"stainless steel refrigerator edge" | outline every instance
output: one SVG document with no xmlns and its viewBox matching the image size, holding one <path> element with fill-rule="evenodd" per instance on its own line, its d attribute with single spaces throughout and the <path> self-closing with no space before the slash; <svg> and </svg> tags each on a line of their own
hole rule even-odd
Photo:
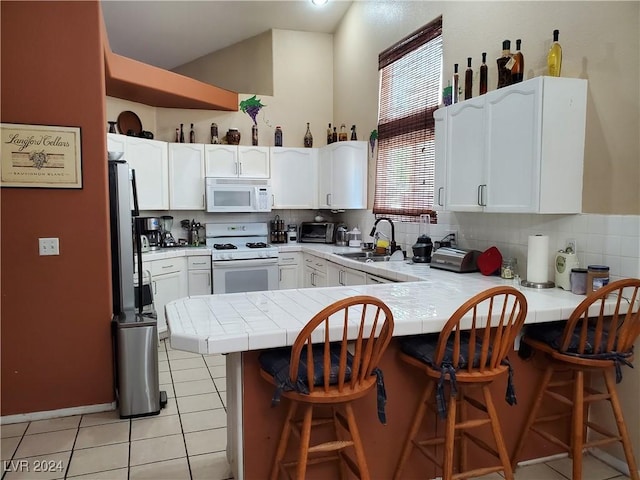
<svg viewBox="0 0 640 480">
<path fill-rule="evenodd" d="M 134 230 L 132 220 L 132 198 L 137 216 L 137 203 L 134 178 L 126 161 L 109 161 L 109 194 L 112 260 L 113 310 L 112 326 L 114 359 L 114 385 L 121 418 L 128 418 L 158 414 L 166 402 L 166 393 L 159 390 L 157 320 L 154 310 L 143 312 L 142 301 L 137 302 L 141 305 L 136 309 L 136 290 L 134 280 L 134 237 L 139 237 L 139 233 Z M 140 258 L 140 243 L 138 239 L 135 243 Z"/>
</svg>

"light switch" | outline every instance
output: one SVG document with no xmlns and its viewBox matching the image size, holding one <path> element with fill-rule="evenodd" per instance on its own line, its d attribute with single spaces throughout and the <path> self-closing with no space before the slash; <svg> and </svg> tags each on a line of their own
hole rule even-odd
<svg viewBox="0 0 640 480">
<path fill-rule="evenodd" d="M 55 255 L 59 255 L 59 238 L 39 238 L 39 255 L 42 256 Z"/>
</svg>

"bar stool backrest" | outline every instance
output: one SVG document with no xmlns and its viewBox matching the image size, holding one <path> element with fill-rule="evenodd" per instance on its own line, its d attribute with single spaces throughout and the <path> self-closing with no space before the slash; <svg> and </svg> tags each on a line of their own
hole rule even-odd
<svg viewBox="0 0 640 480">
<path fill-rule="evenodd" d="M 592 355 L 603 355 L 613 352 L 621 353 L 630 351 L 640 333 L 640 279 L 631 278 L 615 281 L 595 291 L 589 295 L 575 308 L 566 324 L 559 350 L 564 353 L 569 350 L 573 353 Z M 607 306 L 607 300 L 613 296 L 614 304 Z"/>
<path fill-rule="evenodd" d="M 434 357 L 435 365 L 441 365 L 446 356 L 452 361 L 452 365 L 456 370 L 484 372 L 499 367 L 511 349 L 516 336 L 523 326 L 527 312 L 527 300 L 520 291 L 510 286 L 500 286 L 488 289 L 471 298 L 458 308 L 450 318 L 440 334 Z M 460 365 L 464 359 L 467 365 Z"/>
<path fill-rule="evenodd" d="M 307 370 L 307 378 L 314 379 L 314 367 L 312 343 L 323 344 L 322 368 L 325 373 L 323 385 L 315 386 L 311 380 L 308 386 L 311 393 L 318 388 L 328 392 L 337 386 L 338 392 L 342 392 L 347 384 L 353 391 L 366 379 L 370 379 L 391 339 L 394 325 L 392 312 L 386 304 L 375 297 L 362 295 L 350 297 L 336 302 L 317 313 L 300 332 L 293 345 L 291 355 L 290 378 L 297 379 L 299 370 L 301 353 L 306 356 Z M 335 355 L 335 345 L 339 345 L 339 357 L 336 381 L 331 381 L 330 371 L 336 367 L 332 363 L 332 354 Z M 350 334 L 357 328 L 357 337 L 349 341 Z"/>
</svg>

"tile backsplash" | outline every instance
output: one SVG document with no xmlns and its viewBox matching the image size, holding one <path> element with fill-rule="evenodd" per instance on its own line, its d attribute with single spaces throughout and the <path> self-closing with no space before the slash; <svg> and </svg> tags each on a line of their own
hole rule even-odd
<svg viewBox="0 0 640 480">
<path fill-rule="evenodd" d="M 457 233 L 458 246 L 483 251 L 492 246 L 496 246 L 504 257 L 516 257 L 521 277 L 526 278 L 528 239 L 530 235 L 540 234 L 549 236 L 549 279 L 553 280 L 553 264 L 556 251 L 565 248 L 567 240 L 575 240 L 578 259 L 581 267 L 593 264 L 609 265 L 611 280 L 628 277 L 640 278 L 640 215 L 603 215 L 599 214 L 553 215 L 441 212 L 438 216 L 438 224 L 426 227 L 418 223 L 395 222 L 396 241 L 409 255 L 418 235 L 424 231 L 436 242 L 452 231 Z M 370 210 L 345 212 L 343 218 L 349 227 L 357 225 L 363 232 L 363 241 L 367 240 L 375 219 Z M 385 221 L 378 226 L 386 233 L 391 233 Z"/>
</svg>

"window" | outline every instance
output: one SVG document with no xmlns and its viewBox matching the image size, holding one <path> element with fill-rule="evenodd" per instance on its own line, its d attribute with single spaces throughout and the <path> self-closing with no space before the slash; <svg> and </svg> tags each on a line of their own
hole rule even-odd
<svg viewBox="0 0 640 480">
<path fill-rule="evenodd" d="M 436 215 L 433 211 L 434 197 L 434 126 L 433 113 L 439 105 L 442 88 L 442 17 L 439 17 L 381 53 L 379 57 L 380 83 L 380 98 L 378 128 L 378 150 L 375 193 L 373 213 L 377 215 L 390 215 L 399 220 L 415 220 L 422 214 Z"/>
</svg>

